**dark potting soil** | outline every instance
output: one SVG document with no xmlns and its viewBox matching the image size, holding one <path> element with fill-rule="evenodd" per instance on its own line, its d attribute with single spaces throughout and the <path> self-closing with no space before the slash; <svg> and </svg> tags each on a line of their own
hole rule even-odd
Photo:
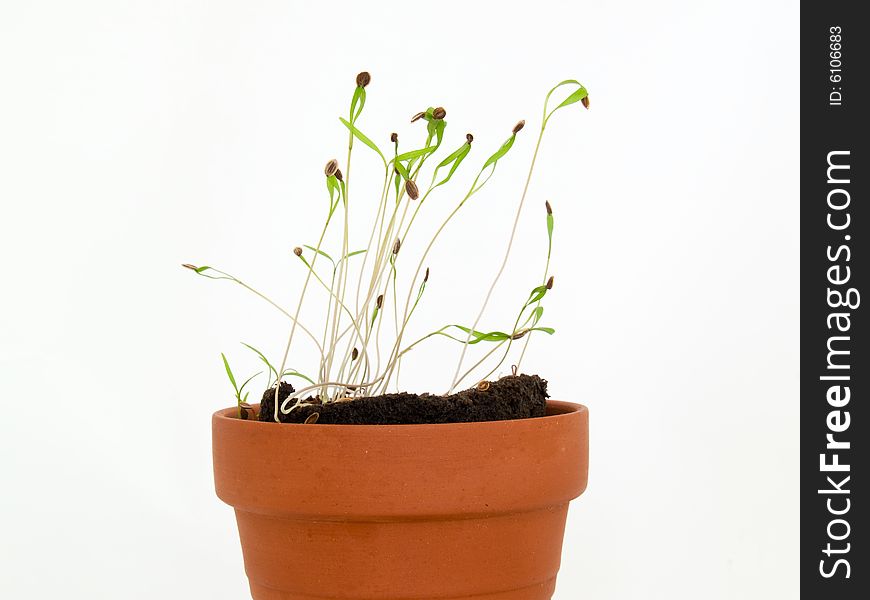
<svg viewBox="0 0 870 600">
<path fill-rule="evenodd" d="M 279 419 L 285 423 L 302 423 L 317 412 L 316 424 L 414 424 L 470 422 L 508 420 L 545 416 L 548 383 L 536 375 L 510 375 L 493 382 L 483 382 L 473 388 L 445 396 L 425 394 L 395 393 L 322 404 L 318 398 L 308 399 L 313 404 L 300 406 L 286 415 L 279 412 Z M 263 394 L 259 421 L 274 421 L 274 402 L 275 390 L 274 386 Z M 291 384 L 282 381 L 279 393 L 280 402 L 295 391 Z"/>
</svg>

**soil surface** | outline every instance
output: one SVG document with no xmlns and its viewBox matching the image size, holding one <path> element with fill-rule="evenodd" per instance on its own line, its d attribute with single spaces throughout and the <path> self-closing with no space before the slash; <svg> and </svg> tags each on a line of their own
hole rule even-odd
<svg viewBox="0 0 870 600">
<path fill-rule="evenodd" d="M 278 414 L 282 423 L 303 423 L 317 412 L 316 423 L 323 424 L 414 424 L 470 422 L 518 419 L 544 416 L 547 396 L 547 382 L 536 375 L 510 375 L 493 382 L 482 382 L 473 388 L 445 396 L 425 394 L 397 393 L 322 404 L 318 398 L 311 398 L 306 401 L 312 404 L 299 406 L 288 414 Z M 274 402 L 275 390 L 274 386 L 263 394 L 259 420 L 274 422 Z M 282 401 L 295 391 L 291 384 L 282 382 L 278 398 Z"/>
</svg>

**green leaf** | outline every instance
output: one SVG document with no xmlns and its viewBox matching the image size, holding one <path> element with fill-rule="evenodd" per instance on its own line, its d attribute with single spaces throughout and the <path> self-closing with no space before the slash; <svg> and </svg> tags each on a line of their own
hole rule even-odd
<svg viewBox="0 0 870 600">
<path fill-rule="evenodd" d="M 476 344 L 483 341 L 493 342 L 506 340 L 510 338 L 510 334 L 498 331 L 484 332 L 476 330 L 457 324 L 452 324 L 444 327 L 440 330 L 436 331 L 435 333 L 463 343 L 467 340 L 456 338 L 444 332 L 447 328 L 454 327 L 470 335 L 472 339 L 467 342 L 470 344 Z"/>
<path fill-rule="evenodd" d="M 435 145 L 424 148 L 407 152 L 402 154 L 397 155 L 393 160 L 397 163 L 417 158 L 421 156 L 427 155 L 437 150 L 438 146 Z"/>
<path fill-rule="evenodd" d="M 452 165 L 446 177 L 436 184 L 432 186 L 433 188 L 443 185 L 449 181 L 461 163 L 467 156 L 470 152 L 471 148 L 471 144 L 464 143 L 461 147 L 443 160 L 437 165 L 433 173 L 432 182 L 436 180 L 439 170 L 449 165 Z"/>
<path fill-rule="evenodd" d="M 246 343 L 241 342 L 244 346 L 256 353 L 262 362 L 268 367 L 269 371 L 277 377 L 277 371 L 274 367 L 268 360 L 263 353 L 256 348 Z M 243 385 L 240 389 L 244 389 Z"/>
<path fill-rule="evenodd" d="M 264 372 L 261 371 L 256 373 L 247 379 L 242 385 L 239 389 L 239 394 L 242 394 L 241 393 L 247 385 L 249 383 L 255 378 Z"/>
<path fill-rule="evenodd" d="M 343 259 L 347 259 L 354 256 L 365 253 L 367 251 L 364 249 L 360 250 L 359 250 L 351 252 L 344 256 Z"/>
<path fill-rule="evenodd" d="M 539 301 L 545 296 L 548 291 L 546 285 L 542 285 L 533 289 L 525 306 L 526 307 Z"/>
<path fill-rule="evenodd" d="M 512 134 L 492 156 L 490 156 L 484 164 L 481 170 L 483 170 L 487 167 L 496 163 L 500 159 L 509 151 L 513 144 L 516 138 L 516 134 Z"/>
<path fill-rule="evenodd" d="M 387 161 L 381 151 L 374 142 L 348 121 L 340 117 L 340 121 L 352 132 L 354 136 L 377 153 L 384 163 L 385 167 L 387 166 Z"/>
<path fill-rule="evenodd" d="M 309 245 L 304 245 L 304 247 L 326 258 L 335 266 L 335 262 L 331 256 L 323 251 Z"/>
<path fill-rule="evenodd" d="M 222 352 L 221 355 L 225 368 L 226 372 L 231 383 L 236 393 L 238 398 L 239 393 L 239 389 L 227 359 Z"/>
<path fill-rule="evenodd" d="M 554 219 L 552 214 L 547 214 L 547 229 L 549 242 L 552 243 L 552 237 L 554 226 Z"/>
<path fill-rule="evenodd" d="M 533 310 L 532 315 L 532 326 L 536 325 L 542 316 L 544 311 L 544 307 L 538 306 Z"/>
<path fill-rule="evenodd" d="M 202 266 L 195 269 L 194 269 L 196 273 L 200 274 L 207 270 L 211 269 L 211 267 L 209 266 Z"/>
<path fill-rule="evenodd" d="M 358 86 L 355 90 L 351 103 L 350 111 L 349 113 L 351 122 L 355 123 L 362 111 L 366 100 L 366 93 L 364 88 Z"/>
<path fill-rule="evenodd" d="M 404 180 L 408 180 L 410 178 L 410 174 L 407 168 L 399 162 L 395 162 L 394 165 L 396 170 L 397 170 Z M 399 181 L 397 177 L 396 182 L 397 188 L 398 190 Z"/>
<path fill-rule="evenodd" d="M 588 96 L 588 92 L 584 86 L 575 80 L 564 80 L 552 88 L 548 93 L 545 100 L 544 109 L 544 123 L 559 109 L 579 101 Z M 579 87 L 575 90 L 557 106 L 548 112 L 549 101 L 551 96 L 556 90 L 565 85 L 575 85 Z"/>
<path fill-rule="evenodd" d="M 548 334 L 551 335 L 555 333 L 555 329 L 551 327 L 533 327 L 535 328 L 530 328 L 529 331 L 540 331 Z"/>
</svg>

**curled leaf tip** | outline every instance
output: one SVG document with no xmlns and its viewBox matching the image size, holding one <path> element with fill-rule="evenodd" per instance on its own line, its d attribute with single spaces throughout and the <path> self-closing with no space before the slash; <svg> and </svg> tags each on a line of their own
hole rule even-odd
<svg viewBox="0 0 870 600">
<path fill-rule="evenodd" d="M 471 133 L 467 133 L 466 136 L 467 143 L 470 144 L 473 142 L 474 138 L 472 134 Z"/>
<path fill-rule="evenodd" d="M 424 117 L 425 116 L 425 112 L 419 112 L 413 116 L 411 120 L 411 123 L 415 122 Z"/>
<path fill-rule="evenodd" d="M 364 71 L 359 73 L 356 77 L 356 83 L 358 87 L 364 88 L 370 83 L 371 79 L 370 73 Z"/>
<path fill-rule="evenodd" d="M 334 159 L 330 159 L 326 164 L 324 168 L 324 172 L 327 178 L 328 177 L 335 175 L 339 168 L 338 160 Z"/>
<path fill-rule="evenodd" d="M 550 201 L 545 201 L 545 205 L 546 211 L 548 215 L 552 215 L 553 213 L 551 205 L 549 202 Z"/>
<path fill-rule="evenodd" d="M 293 249 L 293 253 L 298 257 L 301 257 L 303 252 L 302 248 L 300 247 L 296 247 Z"/>
<path fill-rule="evenodd" d="M 432 117 L 437 120 L 443 120 L 446 116 L 446 110 L 442 107 L 438 107 L 433 110 Z"/>
<path fill-rule="evenodd" d="M 554 276 L 550 276 L 546 284 L 546 289 L 550 291 L 553 287 L 554 281 Z"/>
<path fill-rule="evenodd" d="M 584 107 L 584 108 L 589 109 L 590 105 L 590 102 L 589 97 L 587 94 L 581 101 L 581 102 Z"/>
<path fill-rule="evenodd" d="M 525 124 L 525 120 L 519 120 L 521 121 L 517 122 L 512 131 L 514 135 L 515 135 L 524 128 Z"/>
<path fill-rule="evenodd" d="M 394 132 L 391 135 L 390 139 L 392 143 L 397 143 L 398 141 L 398 134 Z"/>
<path fill-rule="evenodd" d="M 405 184 L 405 188 L 406 192 L 411 199 L 412 200 L 417 200 L 419 197 L 419 190 L 417 185 L 415 181 L 411 179 L 407 179 Z"/>
</svg>

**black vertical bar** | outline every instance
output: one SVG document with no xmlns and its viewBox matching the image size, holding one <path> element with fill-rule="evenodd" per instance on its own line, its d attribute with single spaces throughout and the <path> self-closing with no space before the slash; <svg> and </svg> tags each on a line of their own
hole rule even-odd
<svg viewBox="0 0 870 600">
<path fill-rule="evenodd" d="M 867 255 L 870 213 L 867 181 L 870 176 L 867 151 L 869 109 L 866 80 L 870 75 L 866 46 L 870 33 L 870 23 L 858 16 L 862 3 L 818 2 L 802 4 L 801 50 L 801 199 L 801 590 L 806 598 L 835 598 L 839 600 L 866 598 L 870 585 L 870 535 L 866 532 L 870 482 L 866 464 L 870 394 L 870 361 L 867 356 L 868 334 L 866 310 L 862 305 L 870 264 Z"/>
</svg>

